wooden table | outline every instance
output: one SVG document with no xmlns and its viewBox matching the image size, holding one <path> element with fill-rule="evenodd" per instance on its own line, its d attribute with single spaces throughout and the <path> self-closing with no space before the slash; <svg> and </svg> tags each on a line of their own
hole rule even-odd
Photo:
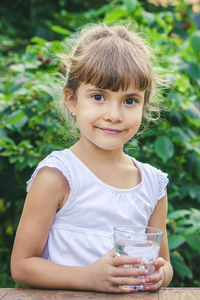
<svg viewBox="0 0 200 300">
<path fill-rule="evenodd" d="M 200 288 L 163 288 L 158 291 L 154 292 L 141 292 L 126 294 L 113 294 L 90 292 L 73 291 L 57 290 L 49 290 L 31 289 L 15 288 L 17 289 L 6 288 L 2 288 L 0 291 L 0 300 L 25 300 L 29 299 L 34 300 L 59 300 L 66 299 L 81 300 L 79 299 L 88 300 L 97 299 L 106 300 L 104 299 L 111 300 L 119 300 L 121 299 L 126 300 L 130 299 L 139 300 L 200 300 Z"/>
</svg>

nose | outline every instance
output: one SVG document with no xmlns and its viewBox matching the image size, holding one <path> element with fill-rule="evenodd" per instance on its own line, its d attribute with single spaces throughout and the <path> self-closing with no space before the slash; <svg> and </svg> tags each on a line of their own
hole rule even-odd
<svg viewBox="0 0 200 300">
<path fill-rule="evenodd" d="M 120 107 L 120 104 L 119 106 L 117 102 L 116 104 L 112 105 L 111 104 L 106 107 L 106 110 L 104 115 L 104 119 L 107 121 L 109 121 L 113 123 L 120 122 L 123 120 L 123 116 L 122 111 Z"/>
</svg>

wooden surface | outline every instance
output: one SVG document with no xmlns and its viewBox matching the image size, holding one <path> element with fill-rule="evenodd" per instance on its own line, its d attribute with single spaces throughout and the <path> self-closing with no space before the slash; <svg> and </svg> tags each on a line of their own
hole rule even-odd
<svg viewBox="0 0 200 300">
<path fill-rule="evenodd" d="M 137 300 L 200 300 L 200 288 L 163 288 L 156 292 L 141 292 L 126 294 L 113 294 L 90 292 L 71 291 L 57 290 L 50 290 L 28 289 L 24 289 L 20 288 L 16 289 L 2 288 L 0 291 L 0 300 L 24 300 L 28 299 L 37 300 L 60 300 L 64 299 L 69 300 L 67 299 L 80 300 L 80 299 L 87 300 L 98 299 L 105 300 L 103 299 L 112 300 L 121 300 L 119 299 L 128 300 L 132 299 Z"/>
</svg>

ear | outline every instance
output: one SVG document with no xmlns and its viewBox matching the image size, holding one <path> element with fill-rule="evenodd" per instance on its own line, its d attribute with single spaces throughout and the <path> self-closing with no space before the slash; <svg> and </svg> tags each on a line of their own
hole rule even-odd
<svg viewBox="0 0 200 300">
<path fill-rule="evenodd" d="M 68 88 L 65 88 L 64 91 L 64 95 L 65 103 L 70 113 L 74 116 L 75 116 L 76 99 L 76 98 L 72 90 Z"/>
</svg>

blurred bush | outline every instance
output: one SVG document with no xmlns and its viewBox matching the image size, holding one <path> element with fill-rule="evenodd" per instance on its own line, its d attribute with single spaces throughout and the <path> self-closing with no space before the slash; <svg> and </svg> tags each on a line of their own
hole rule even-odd
<svg viewBox="0 0 200 300">
<path fill-rule="evenodd" d="M 1 177 L 0 188 L 1 192 L 0 199 L 0 262 L 1 266 L 0 279 L 0 287 L 12 287 L 16 286 L 10 276 L 9 265 L 10 257 L 14 236 L 25 198 L 25 184 L 39 161 L 53 150 L 68 147 L 75 141 L 70 134 L 69 128 L 65 127 L 65 136 L 62 135 L 63 125 L 58 121 L 57 106 L 60 91 L 56 82 L 55 72 L 59 67 L 55 60 L 55 53 L 62 51 L 67 51 L 70 37 L 77 28 L 86 23 L 94 23 L 101 21 L 111 24 L 121 21 L 134 24 L 136 28 L 144 34 L 155 50 L 158 62 L 165 70 L 164 76 L 169 82 L 168 86 L 162 91 L 162 104 L 164 108 L 160 119 L 154 123 L 150 124 L 149 128 L 135 139 L 127 143 L 125 149 L 127 153 L 144 162 L 150 163 L 163 170 L 169 174 L 170 182 L 168 189 L 169 199 L 169 211 L 167 223 L 171 258 L 175 273 L 172 286 L 200 286 L 200 272 L 198 266 L 200 255 L 200 188 L 199 184 L 200 176 L 200 70 L 200 33 L 195 22 L 194 14 L 190 6 L 181 1 L 176 1 L 177 6 L 156 6 L 146 1 L 140 2 L 136 0 L 116 0 L 112 1 L 101 1 L 95 9 L 86 5 L 84 11 L 60 8 L 51 15 L 51 20 L 45 20 L 51 37 L 49 40 L 40 34 L 30 39 L 24 33 L 20 38 L 15 37 L 16 29 L 2 18 L 0 25 L 1 36 L 0 75 L 0 171 Z"/>
</svg>

